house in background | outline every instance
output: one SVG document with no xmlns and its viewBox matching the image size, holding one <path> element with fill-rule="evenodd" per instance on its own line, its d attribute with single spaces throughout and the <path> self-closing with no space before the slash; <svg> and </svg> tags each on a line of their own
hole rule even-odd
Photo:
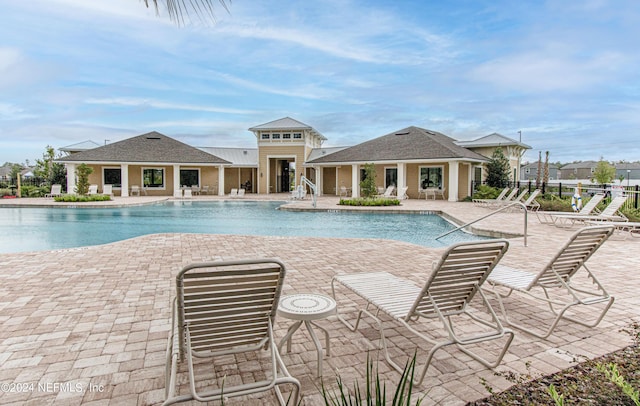
<svg viewBox="0 0 640 406">
<path fill-rule="evenodd" d="M 83 162 L 94 168 L 88 182 L 102 186 L 112 184 L 115 195 L 128 196 L 131 187 L 136 186 L 149 195 L 180 195 L 184 186 L 208 186 L 219 195 L 228 194 L 233 187 L 263 194 L 288 192 L 300 183 L 301 174 L 315 183 L 319 194 L 338 195 L 342 187 L 350 189 L 353 197 L 360 195 L 359 185 L 364 176 L 364 164 L 375 164 L 378 187 L 407 188 L 407 196 L 415 198 L 420 197 L 420 189 L 439 188 L 449 201 L 457 201 L 470 195 L 473 182 L 479 182 L 484 178 L 483 168 L 497 147 L 501 147 L 509 159 L 513 173 L 517 175 L 519 159 L 528 146 L 495 133 L 473 141 L 459 142 L 441 133 L 412 126 L 350 147 L 322 147 L 326 138 L 312 127 L 288 117 L 249 128 L 256 138 L 257 148 L 245 148 L 193 147 L 157 132 L 152 132 L 102 146 L 93 147 L 89 144 L 77 145 L 60 149 L 70 154 L 56 161 L 67 165 L 67 191 L 75 188 L 75 168 Z"/>
<path fill-rule="evenodd" d="M 640 179 L 640 163 L 636 162 L 631 163 L 619 163 L 615 164 L 616 172 L 615 180 L 623 179 L 622 184 L 624 185 L 628 182 L 632 180 L 636 180 Z"/>
<path fill-rule="evenodd" d="M 536 181 L 537 177 L 538 169 L 538 162 L 534 162 L 521 166 L 520 175 L 520 181 Z M 555 180 L 559 179 L 558 175 L 559 169 L 559 165 L 549 163 L 548 167 L 549 173 L 549 180 Z M 542 164 L 542 171 L 544 173 L 544 161 Z M 543 173 L 542 173 L 540 178 L 542 181 Z"/>
<path fill-rule="evenodd" d="M 459 141 L 457 144 L 474 151 L 489 158 L 493 155 L 494 151 L 498 148 L 502 148 L 503 153 L 508 160 L 511 167 L 511 179 L 517 181 L 521 177 L 520 173 L 521 159 L 526 151 L 532 148 L 528 145 L 497 133 L 493 133 L 486 136 L 470 141 Z M 474 181 L 480 184 L 481 178 L 476 176 Z"/>
<path fill-rule="evenodd" d="M 564 165 L 559 169 L 558 174 L 558 179 L 562 180 L 581 179 L 591 179 L 596 168 L 598 163 L 597 161 L 583 161 L 579 162 L 576 162 Z"/>
</svg>

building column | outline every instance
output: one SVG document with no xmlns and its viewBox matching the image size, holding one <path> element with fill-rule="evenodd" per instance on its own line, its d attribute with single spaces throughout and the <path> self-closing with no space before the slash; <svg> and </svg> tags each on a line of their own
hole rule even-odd
<svg viewBox="0 0 640 406">
<path fill-rule="evenodd" d="M 469 163 L 467 167 L 468 167 L 468 179 L 467 190 L 468 196 L 472 196 L 473 194 L 472 186 L 474 178 L 474 168 L 473 164 Z"/>
<path fill-rule="evenodd" d="M 316 176 L 316 190 L 317 196 L 322 196 L 323 186 L 323 175 L 322 177 L 323 172 L 323 168 L 321 167 L 314 167 L 315 172 Z"/>
<path fill-rule="evenodd" d="M 224 196 L 224 183 L 225 185 L 224 170 L 225 170 L 224 166 L 220 165 L 218 168 L 218 196 Z"/>
<path fill-rule="evenodd" d="M 173 167 L 173 196 L 177 198 L 181 198 L 182 196 L 182 192 L 180 182 L 180 165 L 174 164 Z"/>
<path fill-rule="evenodd" d="M 75 170 L 77 165 L 73 164 L 66 164 L 67 178 L 67 183 L 66 187 L 68 195 L 69 194 L 74 194 L 75 192 L 76 176 Z"/>
<path fill-rule="evenodd" d="M 452 162 L 449 162 L 449 184 L 448 188 L 449 192 L 448 196 L 448 200 L 453 202 L 458 201 L 458 193 L 459 163 L 456 161 Z"/>
<path fill-rule="evenodd" d="M 406 186 L 406 164 L 404 163 L 398 163 L 397 166 L 397 181 L 396 194 L 398 194 L 400 190 Z"/>
<path fill-rule="evenodd" d="M 121 197 L 128 197 L 129 195 L 129 180 L 128 165 L 126 164 L 122 164 L 120 165 L 121 175 Z"/>
<path fill-rule="evenodd" d="M 358 164 L 354 164 L 353 166 L 352 164 L 352 197 L 355 198 L 359 197 L 359 188 L 360 190 L 359 181 L 359 166 Z"/>
</svg>

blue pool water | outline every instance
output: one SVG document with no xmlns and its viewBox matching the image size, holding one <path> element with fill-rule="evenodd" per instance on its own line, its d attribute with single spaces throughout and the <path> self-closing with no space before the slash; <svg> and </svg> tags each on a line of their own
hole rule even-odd
<svg viewBox="0 0 640 406">
<path fill-rule="evenodd" d="M 436 242 L 435 237 L 455 227 L 439 216 L 424 214 L 377 214 L 350 212 L 296 212 L 277 210 L 282 202 L 189 202 L 175 201 L 157 205 L 119 208 L 0 208 L 0 253 L 51 250 L 103 244 L 152 233 L 199 233 L 289 236 L 380 238 L 399 240 L 432 247 L 447 246 L 456 242 L 484 238 L 458 231 Z"/>
</svg>

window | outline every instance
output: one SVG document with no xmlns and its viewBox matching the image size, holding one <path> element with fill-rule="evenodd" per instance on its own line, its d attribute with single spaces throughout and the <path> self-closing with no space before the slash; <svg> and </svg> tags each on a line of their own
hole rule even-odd
<svg viewBox="0 0 640 406">
<path fill-rule="evenodd" d="M 103 168 L 103 176 L 104 184 L 110 184 L 116 188 L 121 187 L 121 172 L 120 168 Z"/>
<path fill-rule="evenodd" d="M 293 136 L 294 139 L 302 139 L 302 134 L 300 133 L 294 133 Z"/>
<path fill-rule="evenodd" d="M 287 133 L 283 134 L 283 139 L 291 139 L 291 134 Z"/>
<path fill-rule="evenodd" d="M 442 177 L 443 167 L 420 167 L 420 188 L 424 189 L 431 188 L 442 188 Z"/>
<path fill-rule="evenodd" d="M 279 133 L 276 133 L 272 134 L 272 139 L 280 139 L 280 135 Z"/>
<path fill-rule="evenodd" d="M 261 133 L 261 139 L 266 140 L 270 138 L 268 132 L 267 134 L 263 133 L 262 135 Z"/>
<path fill-rule="evenodd" d="M 180 185 L 192 186 L 196 185 L 200 185 L 199 178 L 199 170 L 195 169 L 180 169 Z"/>
<path fill-rule="evenodd" d="M 144 187 L 149 188 L 164 188 L 164 169 L 146 168 L 143 171 L 143 183 Z"/>
<path fill-rule="evenodd" d="M 395 168 L 385 168 L 385 187 L 394 186 L 398 185 L 397 184 L 397 168 L 393 167 Z"/>
</svg>

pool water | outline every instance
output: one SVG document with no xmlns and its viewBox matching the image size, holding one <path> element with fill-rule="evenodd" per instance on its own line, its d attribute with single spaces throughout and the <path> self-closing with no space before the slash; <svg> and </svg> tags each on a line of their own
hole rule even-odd
<svg viewBox="0 0 640 406">
<path fill-rule="evenodd" d="M 435 241 L 435 237 L 456 227 L 439 216 L 427 214 L 406 214 L 342 212 L 296 212 L 277 209 L 283 202 L 195 202 L 171 201 L 162 204 L 119 208 L 0 208 L 0 253 L 63 249 L 109 243 L 147 234 L 160 233 L 197 233 L 253 235 L 370 238 L 382 238 L 398 240 L 433 247 L 447 246 L 457 242 L 485 238 L 458 231 Z"/>
</svg>

